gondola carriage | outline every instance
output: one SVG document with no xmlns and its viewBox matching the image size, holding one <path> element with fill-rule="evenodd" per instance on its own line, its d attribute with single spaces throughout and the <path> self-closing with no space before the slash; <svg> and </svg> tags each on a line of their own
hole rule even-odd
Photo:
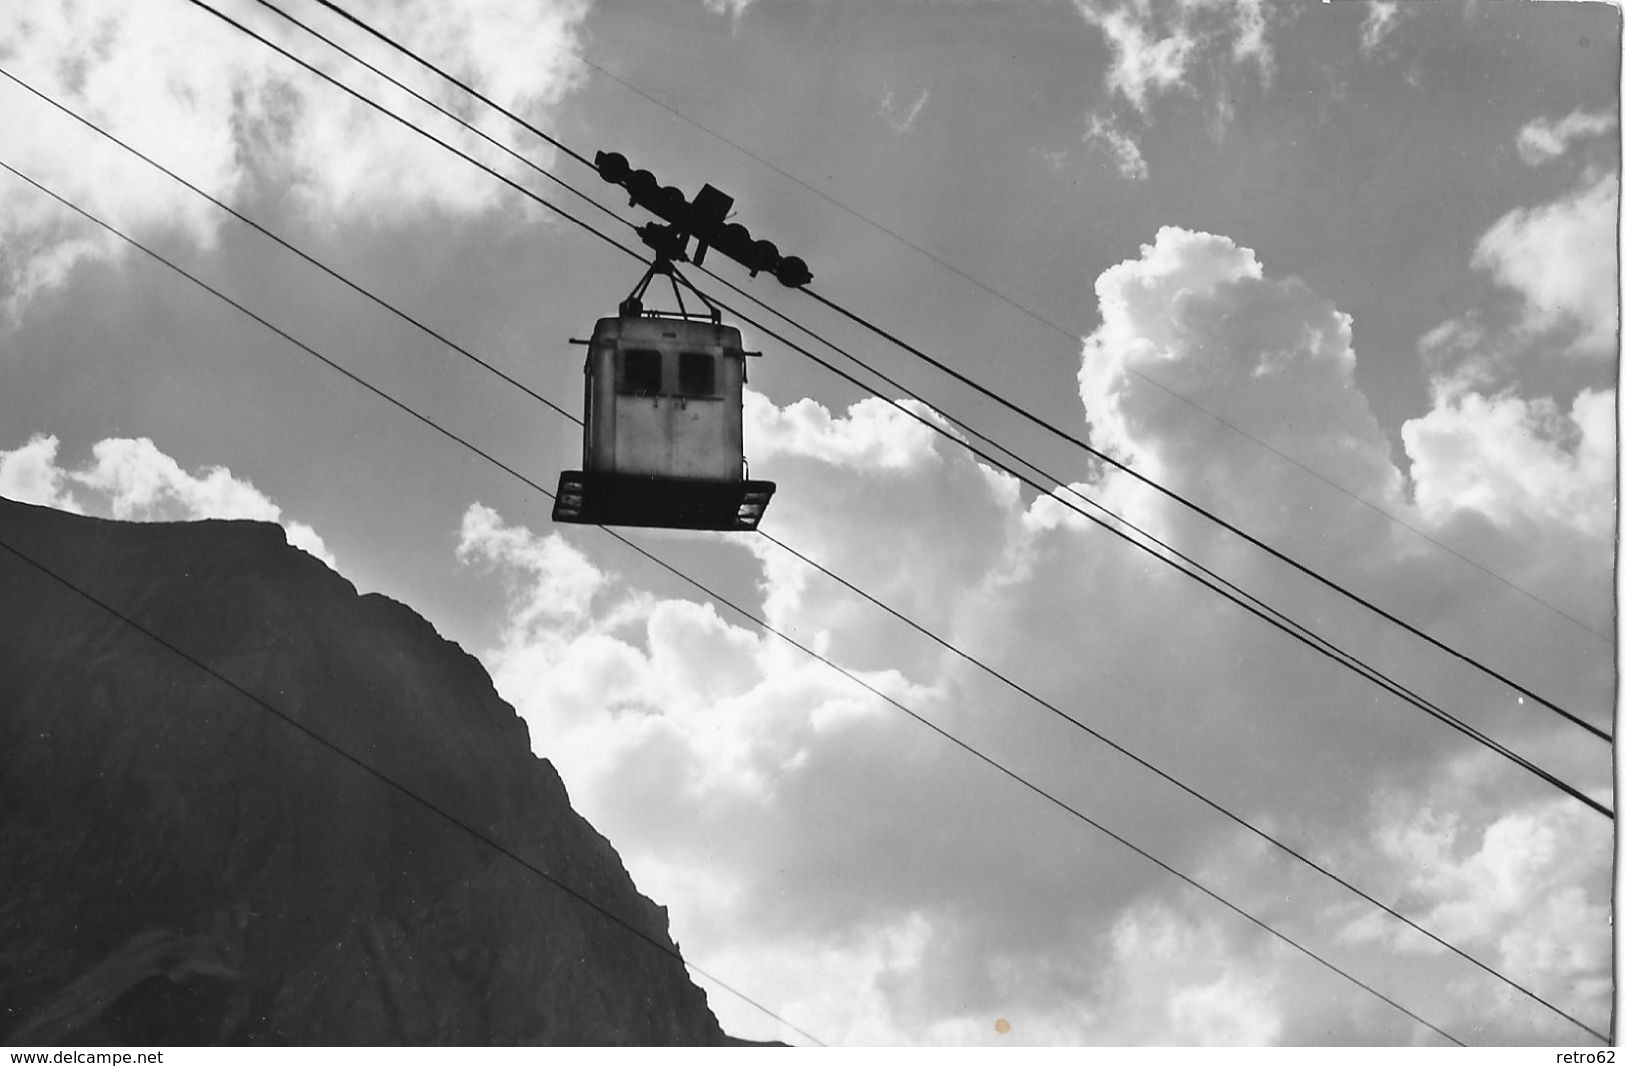
<svg viewBox="0 0 1625 1066">
<path fill-rule="evenodd" d="M 722 324 L 720 311 L 707 301 L 704 313 L 687 311 L 672 263 L 662 259 L 654 263 L 614 317 L 599 319 L 586 344 L 584 424 L 582 470 L 561 472 L 553 514 L 554 522 L 699 530 L 754 531 L 775 489 L 773 482 L 747 479 L 743 443 L 743 395 L 747 355 L 738 328 Z M 646 311 L 641 300 L 653 276 L 670 276 L 679 307 L 677 312 Z"/>
</svg>

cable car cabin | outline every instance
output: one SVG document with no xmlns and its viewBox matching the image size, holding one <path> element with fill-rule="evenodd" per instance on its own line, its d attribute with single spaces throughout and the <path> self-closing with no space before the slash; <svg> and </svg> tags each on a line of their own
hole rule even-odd
<svg viewBox="0 0 1625 1066">
<path fill-rule="evenodd" d="M 555 522 L 731 531 L 755 529 L 776 487 L 772 482 L 746 480 L 741 410 L 746 361 L 738 329 L 700 316 L 624 312 L 620 317 L 599 319 L 587 347 L 583 470 L 562 472 L 553 513 Z"/>
</svg>

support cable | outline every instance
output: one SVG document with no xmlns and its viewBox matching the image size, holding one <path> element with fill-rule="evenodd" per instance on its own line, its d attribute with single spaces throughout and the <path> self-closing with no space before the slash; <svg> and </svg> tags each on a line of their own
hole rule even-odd
<svg viewBox="0 0 1625 1066">
<path fill-rule="evenodd" d="M 894 230 L 803 179 L 577 51 L 567 52 L 579 62 L 638 96 L 881 233 L 1065 339 L 1076 343 L 1083 331 L 1061 325 Z M 1127 372 L 1322 482 L 1326 486 L 1358 503 L 1591 635 L 1595 640 L 1612 648 L 1613 638 L 1405 520 L 1328 477 L 1317 470 L 1136 367 L 1124 365 Z M 316 0 L 348 18 L 420 63 L 425 61 L 327 0 Z M 501 106 L 484 101 L 511 120 L 529 128 L 529 124 Z"/>
<path fill-rule="evenodd" d="M 549 180 L 554 182 L 624 225 L 636 231 L 638 227 L 629 220 L 522 154 L 495 140 L 475 125 L 403 83 L 378 67 L 310 26 L 269 0 L 255 0 L 261 5 L 376 75 L 422 102 L 440 114 L 493 144 L 517 161 Z M 546 133 L 536 128 L 520 116 L 508 110 L 428 61 L 423 59 L 335 4 L 324 4 L 370 34 L 387 43 L 535 135 L 553 144 L 557 143 Z M 697 269 L 714 280 L 818 340 L 823 341 L 818 336 L 738 286 L 730 282 L 702 264 L 695 264 Z M 1024 462 L 1019 455 L 943 410 L 937 412 L 959 429 L 975 437 L 1018 464 Z M 864 367 L 902 392 L 914 395 L 910 391 L 871 367 Z M 596 172 L 596 166 L 571 151 L 573 157 L 581 160 Z M 850 359 L 854 358 L 824 340 L 826 345 Z M 863 390 L 879 395 L 870 385 L 859 385 Z M 691 290 L 705 300 L 705 294 L 691 285 Z M 404 123 L 416 132 L 419 128 L 409 123 Z"/>
<path fill-rule="evenodd" d="M 1389 906 L 1164 770 L 1090 726 L 788 544 L 758 528 L 759 535 L 1021 695 L 1177 787 L 1210 808 L 1502 982 L 1602 1040 L 1608 1038 L 1554 1004 Z M 348 288 L 491 373 L 579 427 L 582 420 L 426 324 L 338 272 L 285 239 L 163 166 L 126 142 L 0 67 L 1 75 L 143 161 Z M 1202 566 L 1131 523 L 1124 523 L 1192 566 Z M 1204 571 L 1242 595 L 1251 595 L 1203 567 Z M 1256 599 L 1265 610 L 1274 610 Z"/>
<path fill-rule="evenodd" d="M 803 291 L 815 301 L 918 358 L 967 387 L 1065 442 L 1069 443 L 1189 509 L 1288 566 L 1550 710 L 1598 738 L 1611 743 L 1612 734 L 1539 695 L 1468 654 L 1453 647 L 1235 525 L 1195 501 L 1132 468 L 1128 464 L 1021 407 L 995 391 L 943 363 L 862 316 L 847 309 L 819 293 L 803 287 Z"/>
<path fill-rule="evenodd" d="M 1380 900 L 1267 831 L 1079 719 L 983 661 L 765 531 L 758 529 L 757 534 L 976 668 L 1135 763 L 1159 777 L 1237 825 L 1464 960 L 1606 1043 L 1609 1037 L 1518 982 Z"/>
<path fill-rule="evenodd" d="M 1059 438 L 1139 480 L 1298 571 L 1445 652 L 1479 670 L 1611 744 L 1613 735 L 1515 682 L 1470 655 L 1460 651 L 1238 527 L 1190 499 L 1152 479 L 964 375 L 857 314 L 805 287 L 808 296 L 963 384 Z M 315 1 L 543 140 L 561 149 L 596 172 L 596 166 L 578 153 L 567 149 L 550 135 L 330 0 Z M 1397 518 L 1197 404 L 1179 393 L 1129 367 L 1138 376 L 1379 513 L 1580 626 L 1599 639 L 1605 639 L 1588 626 Z M 1027 314 L 1038 316 L 896 234 L 885 232 Z M 266 0 L 256 1 L 298 23 Z M 1072 338 L 1072 334 L 1039 317 L 1042 322 Z M 783 175 L 807 188 L 813 188 L 787 174 Z"/>
<path fill-rule="evenodd" d="M 610 217 L 635 231 L 637 225 L 630 221 L 520 152 L 496 139 L 481 128 L 408 85 L 268 0 L 255 0 L 261 5 L 350 60 L 487 142 L 519 163 L 574 195 Z M 595 164 L 554 138 L 504 109 L 499 109 L 505 117 L 522 124 L 528 131 L 596 172 Z M 437 67 L 433 67 L 434 72 L 490 106 L 498 107 L 487 98 Z M 366 27 L 373 34 L 378 32 Z"/>
<path fill-rule="evenodd" d="M 1460 660 L 1473 668 L 1478 669 L 1489 676 L 1523 695 L 1553 712 L 1590 733 L 1597 738 L 1602 739 L 1611 743 L 1614 736 L 1610 733 L 1589 722 L 1566 710 L 1548 699 L 1528 689 L 1504 674 L 1499 673 L 1489 666 L 1465 652 L 1459 652 L 1458 648 L 1451 647 L 1448 643 L 1442 642 L 1418 627 L 1413 626 L 1408 622 L 1385 609 L 1373 602 L 1364 598 L 1335 580 L 1331 578 L 1327 577 L 1311 567 L 1286 554 L 1273 546 L 1243 530 L 1234 525 L 1210 510 L 1176 491 L 1151 478 L 1147 478 L 1146 474 L 1139 473 L 1121 460 L 1117 460 L 1106 452 L 1099 450 L 1073 434 L 1070 434 L 1049 421 L 1031 413 L 1002 395 L 972 379 L 948 366 L 938 359 L 935 359 L 914 346 L 908 345 L 907 341 L 900 340 L 899 336 L 896 336 L 857 314 L 837 304 L 821 294 L 815 293 L 810 289 L 803 288 L 804 293 L 808 294 L 808 296 L 837 313 L 856 323 L 870 332 L 880 336 L 894 345 L 919 359 L 943 374 L 947 374 L 959 383 L 972 390 L 1002 406 L 1007 410 L 1012 411 L 1031 423 L 1036 424 L 1053 436 L 1059 437 L 1059 439 L 1064 440 L 1075 447 L 1080 448 L 1093 457 L 1103 461 L 1117 470 L 1121 470 L 1155 490 L 1187 507 L 1221 528 L 1251 544 L 1260 551 L 1266 552 L 1269 556 L 1276 557 L 1277 561 L 1283 562 L 1302 574 L 1307 575 L 1331 590 L 1358 604 L 1372 613 L 1377 614 L 1387 621 L 1392 622 L 1403 629 L 1428 643 L 1432 643 L 1433 647 L 1437 648 Z M 436 65 L 407 47 L 398 43 L 378 29 L 372 28 L 371 24 L 368 24 L 356 16 L 352 15 L 341 6 L 331 0 L 317 0 L 317 3 L 333 11 L 350 23 L 352 23 L 378 39 L 407 57 L 409 57 L 413 60 L 450 83 L 465 93 L 482 102 L 493 111 L 498 112 L 522 127 L 548 143 L 555 146 L 579 161 L 585 166 L 591 167 L 596 173 L 596 166 L 585 158 L 582 154 L 571 151 L 554 138 L 528 122 L 519 115 L 515 114 L 491 99 L 476 89 L 457 78 Z M 266 6 L 280 15 L 283 16 L 284 20 L 292 21 L 316 36 L 324 41 L 328 41 L 328 44 L 333 44 L 327 38 L 321 34 L 295 18 L 284 11 L 269 0 L 256 0 L 261 5 Z M 541 167 L 536 167 L 534 163 L 529 165 L 535 169 L 537 169 L 554 181 L 562 185 L 571 192 L 575 192 L 589 202 L 596 206 L 600 206 L 600 210 L 608 210 L 608 208 L 604 208 L 589 197 L 585 197 L 585 193 L 581 193 L 545 171 L 541 171 Z M 360 62 L 375 73 L 378 73 L 397 85 L 401 84 L 381 72 L 370 64 L 358 59 L 358 62 Z M 245 28 L 215 11 L 215 14 L 227 21 L 231 21 L 238 28 L 250 33 L 253 36 L 258 36 Z M 197 0 L 190 0 L 188 1 L 196 4 L 213 12 L 213 8 Z M 430 104 L 443 114 L 448 114 L 445 110 L 430 101 L 423 101 Z M 351 55 L 351 58 L 356 58 L 345 49 L 341 49 L 340 45 L 333 45 L 333 47 L 340 47 L 341 52 L 345 52 L 346 55 Z M 405 90 L 421 99 L 425 99 L 410 89 Z M 1198 410 L 1202 410 L 1198 405 L 1194 405 L 1194 401 L 1186 400 L 1186 403 L 1191 403 L 1191 406 L 1198 406 Z M 1173 393 L 1162 385 L 1158 386 L 1167 392 Z M 708 275 L 715 277 L 711 271 L 705 270 Z M 506 149 L 505 147 L 503 151 L 509 151 L 510 154 L 518 154 Z M 1374 509 L 1376 504 L 1367 504 Z M 1381 512 L 1381 509 L 1375 509 L 1382 514 L 1387 512 Z M 1242 435 L 1254 439 L 1246 434 Z M 1506 578 L 1501 578 L 1504 583 Z M 477 134 L 480 130 L 474 130 Z M 271 47 L 276 47 L 276 45 L 271 45 Z M 462 119 L 457 119 L 459 123 Z M 626 221 L 626 219 L 621 219 L 621 221 Z M 1157 384 L 1157 382 L 1152 382 L 1152 384 Z M 1212 416 L 1212 418 L 1217 418 L 1217 416 Z M 1219 419 L 1219 421 L 1224 421 L 1224 419 Z M 1241 432 L 1239 428 L 1236 432 Z M 1005 450 L 1002 446 L 1000 450 Z M 1302 462 L 1297 464 L 1302 466 Z M 1575 619 L 1570 619 L 1570 621 L 1575 621 Z M 981 433 L 976 435 L 980 437 Z M 1180 397 L 1182 401 L 1184 397 Z"/>
<path fill-rule="evenodd" d="M 933 722 L 855 674 L 621 534 L 600 525 L 604 533 L 697 590 L 833 670 L 952 743 L 961 750 L 1192 887 L 1260 929 L 1342 977 L 1457 1047 L 1465 1043 L 1202 883 L 1114 831 Z M 264 317 L 161 254 L 70 201 L 2 160 L 0 166 L 4 169 L 125 242 L 373 394 L 537 492 L 551 499 L 556 494 L 456 433 L 314 349 Z"/>
<path fill-rule="evenodd" d="M 1467 723 L 1413 693 L 1361 659 L 1316 635 L 1299 623 L 1282 621 L 1286 616 L 1273 608 L 1264 609 L 1231 594 L 1198 571 L 1182 568 L 1122 531 L 1114 524 L 1101 519 L 1028 476 L 1007 467 L 983 449 L 945 433 L 940 426 L 897 401 L 881 396 L 882 400 L 897 408 L 910 418 L 956 442 L 961 447 L 1001 469 L 1126 542 L 1169 564 L 1178 572 L 1203 585 L 1319 653 L 1352 669 L 1425 713 L 1487 747 L 1586 806 L 1612 820 L 1615 811 Z M 712 300 L 724 310 L 847 381 L 862 387 L 857 379 L 720 299 Z M 1069 494 L 1085 498 L 1068 487 Z M 1100 509 L 1098 502 L 1088 501 Z"/>
<path fill-rule="evenodd" d="M 379 307 L 390 312 L 420 331 L 495 375 L 506 383 L 565 418 L 580 424 L 580 420 L 564 408 L 410 314 L 399 309 L 167 167 L 104 128 L 79 114 L 0 66 L 0 75 L 162 173 L 229 215 Z"/>
<path fill-rule="evenodd" d="M 251 37 L 400 124 L 441 146 L 535 202 L 576 223 L 645 265 L 649 263 L 641 254 L 576 216 L 556 206 L 529 189 L 324 72 L 234 19 L 222 13 L 203 0 L 186 1 L 209 12 L 239 31 Z M 1406 699 L 1420 709 L 1472 737 L 1593 809 L 1612 819 L 1614 812 L 1582 792 L 1560 781 L 1527 760 L 1454 718 L 1413 699 Z M 986 453 L 944 432 L 940 426 L 903 407 L 894 400 L 881 396 L 882 400 L 892 404 L 936 433 L 940 433 L 988 461 L 1013 474 L 1038 491 L 1051 496 L 1067 507 L 1132 543 L 1136 542 L 1045 487 L 1011 469 Z M 721 301 L 713 301 L 726 310 L 835 374 L 867 391 L 873 391 L 850 375 L 834 367 L 808 350 Z M 1266 618 L 1272 624 L 1312 647 L 1316 646 L 1280 622 Z M 1197 576 L 1182 570 L 1186 574 L 1225 595 L 1221 590 Z M 1264 618 L 1259 610 L 1240 604 Z M 1317 648 L 1336 661 L 1336 656 Z M 826 341 L 826 345 L 836 350 L 835 346 Z"/>
</svg>

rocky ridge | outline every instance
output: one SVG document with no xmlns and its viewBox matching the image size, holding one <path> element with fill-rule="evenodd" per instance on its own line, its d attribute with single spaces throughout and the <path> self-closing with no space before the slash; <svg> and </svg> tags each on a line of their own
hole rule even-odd
<svg viewBox="0 0 1625 1066">
<path fill-rule="evenodd" d="M 603 1044 L 729 1043 L 676 953 L 663 909 L 639 894 L 610 844 L 575 813 L 552 765 L 532 755 L 526 726 L 497 694 L 481 665 L 402 604 L 357 590 L 313 557 L 288 546 L 280 526 L 238 521 L 138 525 L 94 519 L 0 500 L 0 541 L 105 602 L 100 607 L 0 546 L 0 1039 L 12 1044 Z M 258 705 L 242 689 L 624 921 L 618 924 Z M 110 613 L 109 606 L 208 667 L 206 671 Z"/>
</svg>

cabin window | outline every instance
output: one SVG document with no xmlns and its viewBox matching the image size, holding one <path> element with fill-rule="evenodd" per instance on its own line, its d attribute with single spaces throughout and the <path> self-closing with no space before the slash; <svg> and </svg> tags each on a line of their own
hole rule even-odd
<svg viewBox="0 0 1625 1066">
<path fill-rule="evenodd" d="M 618 392 L 624 395 L 654 396 L 660 394 L 662 383 L 662 360 L 660 351 L 645 349 L 627 349 L 622 353 L 621 374 Z"/>
<path fill-rule="evenodd" d="M 678 394 L 687 397 L 710 397 L 716 395 L 716 378 L 715 359 L 710 353 L 696 352 L 680 352 L 679 359 Z"/>
</svg>

